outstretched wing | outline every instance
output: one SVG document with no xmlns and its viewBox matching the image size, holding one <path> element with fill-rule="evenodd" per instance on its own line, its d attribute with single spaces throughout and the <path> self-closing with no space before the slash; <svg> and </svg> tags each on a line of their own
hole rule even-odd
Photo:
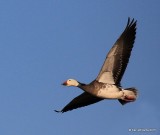
<svg viewBox="0 0 160 135">
<path fill-rule="evenodd" d="M 96 97 L 95 97 L 90 94 L 86 92 L 83 93 L 75 98 L 68 104 L 60 111 L 54 110 L 57 112 L 63 112 L 61 113 L 65 112 L 75 109 L 86 106 L 92 104 L 93 104 L 102 100 L 103 100 L 103 99 Z"/>
<path fill-rule="evenodd" d="M 136 20 L 135 22 L 133 18 L 131 22 L 129 17 L 128 20 L 128 22 L 126 27 L 124 31 L 115 43 L 109 52 L 107 56 L 99 74 L 96 80 L 100 82 L 112 84 L 116 84 L 119 85 L 126 68 L 129 61 L 129 60 L 133 46 L 135 38 L 136 32 Z"/>
</svg>

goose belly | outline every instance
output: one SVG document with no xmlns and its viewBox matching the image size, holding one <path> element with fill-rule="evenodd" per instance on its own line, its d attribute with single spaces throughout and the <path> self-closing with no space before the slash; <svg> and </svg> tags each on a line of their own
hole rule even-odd
<svg viewBox="0 0 160 135">
<path fill-rule="evenodd" d="M 117 86 L 113 85 L 106 84 L 97 92 L 97 96 L 101 98 L 110 99 L 118 99 L 122 97 L 123 93 L 121 90 L 120 92 L 120 90 Z"/>
</svg>

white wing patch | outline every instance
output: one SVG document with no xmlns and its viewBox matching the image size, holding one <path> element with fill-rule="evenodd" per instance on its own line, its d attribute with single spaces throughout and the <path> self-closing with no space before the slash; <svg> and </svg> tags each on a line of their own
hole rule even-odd
<svg viewBox="0 0 160 135">
<path fill-rule="evenodd" d="M 113 76 L 113 73 L 111 72 L 104 72 L 101 76 L 98 81 L 104 83 L 111 84 L 115 84 Z"/>
</svg>

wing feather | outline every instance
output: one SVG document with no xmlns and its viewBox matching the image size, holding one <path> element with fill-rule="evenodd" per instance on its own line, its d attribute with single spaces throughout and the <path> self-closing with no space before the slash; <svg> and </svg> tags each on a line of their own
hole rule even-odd
<svg viewBox="0 0 160 135">
<path fill-rule="evenodd" d="M 103 100 L 103 99 L 93 96 L 90 94 L 86 92 L 83 92 L 83 93 L 75 98 L 68 104 L 60 111 L 58 111 L 54 110 L 57 112 L 63 112 L 61 113 L 65 112 L 78 108 L 83 107 L 88 105 L 93 104 L 102 100 Z"/>
<path fill-rule="evenodd" d="M 106 78 L 108 78 L 108 74 L 105 74 L 109 72 L 113 75 L 111 80 L 115 80 L 111 82 L 113 83 L 111 84 L 115 84 L 120 85 L 120 82 L 122 78 L 126 68 L 129 61 L 129 60 L 133 46 L 135 38 L 136 32 L 136 20 L 135 22 L 133 18 L 131 22 L 129 17 L 128 20 L 127 25 L 125 29 L 121 35 L 115 43 L 109 52 L 107 56 L 99 74 L 96 79 L 98 81 L 105 83 L 110 83 L 111 81 Z"/>
</svg>

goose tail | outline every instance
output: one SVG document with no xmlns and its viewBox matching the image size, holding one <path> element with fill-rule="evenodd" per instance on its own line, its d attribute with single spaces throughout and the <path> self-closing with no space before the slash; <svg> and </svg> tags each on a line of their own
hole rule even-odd
<svg viewBox="0 0 160 135">
<path fill-rule="evenodd" d="M 122 89 L 122 92 L 123 90 L 125 97 L 124 95 L 123 99 L 119 99 L 119 102 L 123 105 L 125 105 L 127 103 L 133 102 L 137 99 L 138 91 L 136 88 L 132 87 L 130 88 Z"/>
</svg>

